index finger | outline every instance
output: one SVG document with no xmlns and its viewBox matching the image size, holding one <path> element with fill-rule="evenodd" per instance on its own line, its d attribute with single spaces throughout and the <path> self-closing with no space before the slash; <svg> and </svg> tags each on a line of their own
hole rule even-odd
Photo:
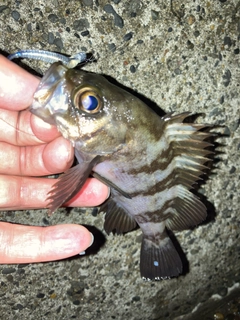
<svg viewBox="0 0 240 320">
<path fill-rule="evenodd" d="M 0 55 L 0 108 L 17 111 L 25 109 L 31 105 L 34 93 L 39 83 L 39 79 L 17 65 L 5 58 L 4 56 Z"/>
<path fill-rule="evenodd" d="M 60 135 L 55 127 L 44 122 L 39 118 L 38 118 L 25 109 L 31 105 L 34 93 L 39 83 L 39 79 L 17 65 L 0 55 L 0 110 L 1 134 L 0 139 L 3 141 L 14 144 L 23 145 L 30 145 L 43 142 L 47 142 L 52 140 Z"/>
</svg>

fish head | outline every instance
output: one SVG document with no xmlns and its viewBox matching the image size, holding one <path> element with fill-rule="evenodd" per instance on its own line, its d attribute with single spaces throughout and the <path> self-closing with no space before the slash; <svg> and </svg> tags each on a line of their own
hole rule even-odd
<svg viewBox="0 0 240 320">
<path fill-rule="evenodd" d="M 42 79 L 35 93 L 32 105 L 29 110 L 34 114 L 50 124 L 56 125 L 59 131 L 65 138 L 70 140 L 74 146 L 88 153 L 101 154 L 108 154 L 114 152 L 123 146 L 126 142 L 128 130 L 128 123 L 134 118 L 130 106 L 133 101 L 133 96 L 127 92 L 113 85 L 102 76 L 97 74 L 86 72 L 82 70 L 70 69 L 58 62 L 51 66 Z"/>
</svg>

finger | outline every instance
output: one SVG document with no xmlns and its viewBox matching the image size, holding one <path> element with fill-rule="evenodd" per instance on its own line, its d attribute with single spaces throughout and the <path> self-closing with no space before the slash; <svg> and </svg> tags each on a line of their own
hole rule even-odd
<svg viewBox="0 0 240 320">
<path fill-rule="evenodd" d="M 93 243 L 93 236 L 87 229 L 81 226 L 70 224 L 45 227 L 35 227 L 16 225 L 3 222 L 0 225 L 0 263 L 27 263 L 49 261 L 57 260 L 66 258 L 80 253 L 87 249 Z"/>
<path fill-rule="evenodd" d="M 1 175 L 0 176 L 0 210 L 15 210 L 19 209 L 21 210 L 28 209 L 47 208 L 48 203 L 47 198 L 50 191 L 53 185 L 56 181 L 56 179 L 40 178 L 34 178 L 2 175 Z M 109 195 L 109 190 L 107 186 L 103 184 L 98 180 L 90 177 L 86 182 L 83 187 L 73 199 L 66 204 L 69 206 L 85 207 L 92 206 L 97 206 L 104 202 Z"/>
<path fill-rule="evenodd" d="M 31 114 L 26 108 L 32 104 L 33 96 L 39 83 L 39 79 L 29 73 L 4 57 L 0 55 L 0 123 L 1 127 L 0 140 L 14 144 L 25 145 L 32 145 L 43 141 L 46 142 L 50 141 L 60 135 L 55 127 L 48 124 L 39 118 Z M 19 111 L 23 110 L 25 111 L 19 113 Z"/>
<path fill-rule="evenodd" d="M 0 56 L 0 108 L 12 110 L 21 110 L 31 105 L 34 93 L 39 83 L 39 79 L 34 76 L 7 59 L 1 55 Z"/>
<path fill-rule="evenodd" d="M 4 142 L 0 142 L 0 164 L 1 162 L 0 170 L 0 174 L 7 174 L 25 176 L 44 176 L 54 174 L 65 171 L 71 166 L 73 161 L 74 155 L 74 151 L 72 146 L 70 142 L 66 140 L 62 137 L 58 137 L 58 138 L 47 144 L 43 144 L 35 146 L 22 147 L 14 146 L 10 144 Z"/>
<path fill-rule="evenodd" d="M 32 114 L 31 114 L 29 110 L 18 111 L 6 110 L 0 109 L 0 124 L 1 128 L 0 135 L 0 141 L 4 141 L 12 144 L 21 146 L 32 145 L 48 142 L 61 135 L 60 134 L 55 126 L 48 124 L 39 118 Z"/>
</svg>

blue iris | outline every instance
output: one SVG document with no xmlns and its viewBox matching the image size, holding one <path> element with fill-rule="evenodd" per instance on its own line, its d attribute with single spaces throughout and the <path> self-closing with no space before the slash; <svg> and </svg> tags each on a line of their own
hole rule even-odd
<svg viewBox="0 0 240 320">
<path fill-rule="evenodd" d="M 86 96 L 82 97 L 82 104 L 83 108 L 87 111 L 94 111 L 98 106 L 99 102 L 98 100 L 95 96 L 91 95 L 84 95 Z"/>
</svg>

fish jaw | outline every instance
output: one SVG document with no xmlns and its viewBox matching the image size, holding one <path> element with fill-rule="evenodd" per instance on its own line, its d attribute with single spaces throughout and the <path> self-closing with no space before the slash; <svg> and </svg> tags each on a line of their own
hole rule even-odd
<svg viewBox="0 0 240 320">
<path fill-rule="evenodd" d="M 60 63 L 54 63 L 49 69 L 44 76 L 41 81 L 35 93 L 33 98 L 33 102 L 30 108 L 31 112 L 46 122 L 52 124 L 56 125 L 56 121 L 55 119 L 57 114 L 62 114 L 68 110 L 68 96 L 66 91 L 66 87 L 64 77 L 66 73 L 67 69 Z"/>
</svg>

